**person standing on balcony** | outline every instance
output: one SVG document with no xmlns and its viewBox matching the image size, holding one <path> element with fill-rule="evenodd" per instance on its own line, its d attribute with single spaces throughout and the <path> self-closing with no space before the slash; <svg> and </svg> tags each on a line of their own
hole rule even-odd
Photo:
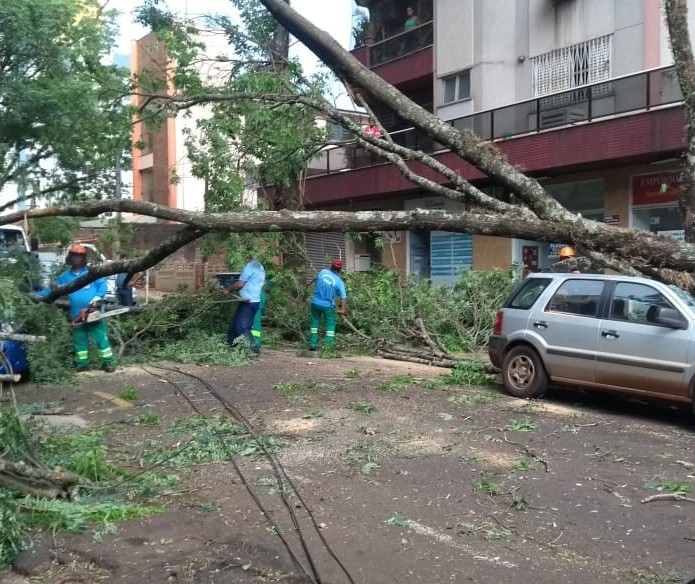
<svg viewBox="0 0 695 584">
<path fill-rule="evenodd" d="M 410 5 L 406 9 L 407 18 L 404 24 L 404 32 L 407 32 L 417 27 L 419 24 L 418 18 L 414 10 Z"/>
<path fill-rule="evenodd" d="M 419 20 L 414 10 L 411 6 L 407 6 L 406 13 L 407 17 L 404 24 L 404 33 L 408 33 L 419 26 Z M 404 34 L 401 44 L 401 54 L 405 54 L 414 51 L 417 47 L 417 39 L 414 37 L 418 36 L 415 33 L 411 34 Z"/>
</svg>

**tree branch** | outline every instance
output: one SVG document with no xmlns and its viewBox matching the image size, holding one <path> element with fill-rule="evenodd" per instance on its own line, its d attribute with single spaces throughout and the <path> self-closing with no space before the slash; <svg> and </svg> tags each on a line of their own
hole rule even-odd
<svg viewBox="0 0 695 584">
<path fill-rule="evenodd" d="M 460 131 L 418 105 L 361 63 L 328 34 L 317 27 L 281 0 L 261 0 L 262 3 L 277 20 L 305 45 L 339 77 L 392 109 L 402 118 L 445 147 L 457 154 L 480 170 L 493 180 L 516 194 L 535 214 L 544 219 L 571 221 L 574 215 L 546 193 L 543 187 L 534 179 L 525 175 L 508 162 L 493 144 L 484 141 L 471 131 Z"/>
<path fill-rule="evenodd" d="M 140 258 L 124 261 L 114 262 L 109 264 L 89 268 L 88 273 L 67 285 L 54 287 L 48 295 L 37 299 L 44 302 L 53 302 L 58 298 L 81 288 L 100 278 L 126 272 L 131 274 L 149 269 L 182 247 L 194 241 L 205 234 L 199 229 L 188 226 L 173 234 L 162 243 Z"/>
<path fill-rule="evenodd" d="M 622 258 L 634 269 L 647 273 L 657 271 L 668 274 L 666 270 L 695 272 L 695 245 L 680 243 L 672 238 L 651 233 L 609 226 L 582 218 L 571 213 L 572 221 L 553 220 L 548 221 L 532 217 L 530 213 L 514 208 L 507 213 L 471 212 L 450 212 L 434 210 L 345 212 L 341 211 L 255 211 L 205 214 L 129 200 L 111 199 L 61 207 L 51 207 L 0 216 L 0 225 L 12 223 L 22 219 L 57 216 L 82 216 L 93 217 L 105 212 L 126 212 L 150 216 L 185 224 L 198 231 L 191 241 L 203 233 L 224 231 L 257 233 L 266 232 L 373 232 L 397 230 L 432 230 L 518 238 L 538 241 L 555 242 L 560 241 L 580 247 L 586 251 L 596 251 Z M 99 269 L 100 276 L 123 272 L 141 271 L 157 262 L 146 265 L 130 260 Z M 665 280 L 673 281 L 667 274 Z"/>
</svg>

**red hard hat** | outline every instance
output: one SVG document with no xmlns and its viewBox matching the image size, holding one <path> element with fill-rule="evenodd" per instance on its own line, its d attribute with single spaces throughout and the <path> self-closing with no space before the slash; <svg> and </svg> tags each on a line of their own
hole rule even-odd
<svg viewBox="0 0 695 584">
<path fill-rule="evenodd" d="M 80 245 L 74 245 L 70 248 L 69 252 L 70 254 L 87 255 L 87 250 L 84 246 Z"/>
<path fill-rule="evenodd" d="M 334 268 L 338 270 L 342 270 L 343 266 L 343 261 L 339 259 L 334 259 L 331 264 L 331 268 Z"/>
</svg>

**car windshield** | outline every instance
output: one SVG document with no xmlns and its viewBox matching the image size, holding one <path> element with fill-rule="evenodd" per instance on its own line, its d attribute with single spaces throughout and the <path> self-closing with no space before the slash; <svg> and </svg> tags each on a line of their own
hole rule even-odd
<svg viewBox="0 0 695 584">
<path fill-rule="evenodd" d="M 669 287 L 689 308 L 695 311 L 695 297 L 689 293 L 678 287 L 674 285 L 669 285 Z"/>
<path fill-rule="evenodd" d="M 0 254 L 7 255 L 25 250 L 23 233 L 20 231 L 4 229 L 0 229 Z"/>
</svg>

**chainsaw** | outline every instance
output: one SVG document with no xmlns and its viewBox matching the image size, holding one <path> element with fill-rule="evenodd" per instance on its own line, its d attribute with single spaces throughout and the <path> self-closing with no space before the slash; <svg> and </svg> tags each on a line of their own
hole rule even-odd
<svg viewBox="0 0 695 584">
<path fill-rule="evenodd" d="M 90 307 L 83 309 L 80 313 L 71 323 L 72 326 L 78 326 L 87 323 L 97 322 L 97 321 L 114 316 L 127 313 L 132 312 L 134 307 L 124 307 L 101 312 L 96 306 L 90 306 Z"/>
</svg>

